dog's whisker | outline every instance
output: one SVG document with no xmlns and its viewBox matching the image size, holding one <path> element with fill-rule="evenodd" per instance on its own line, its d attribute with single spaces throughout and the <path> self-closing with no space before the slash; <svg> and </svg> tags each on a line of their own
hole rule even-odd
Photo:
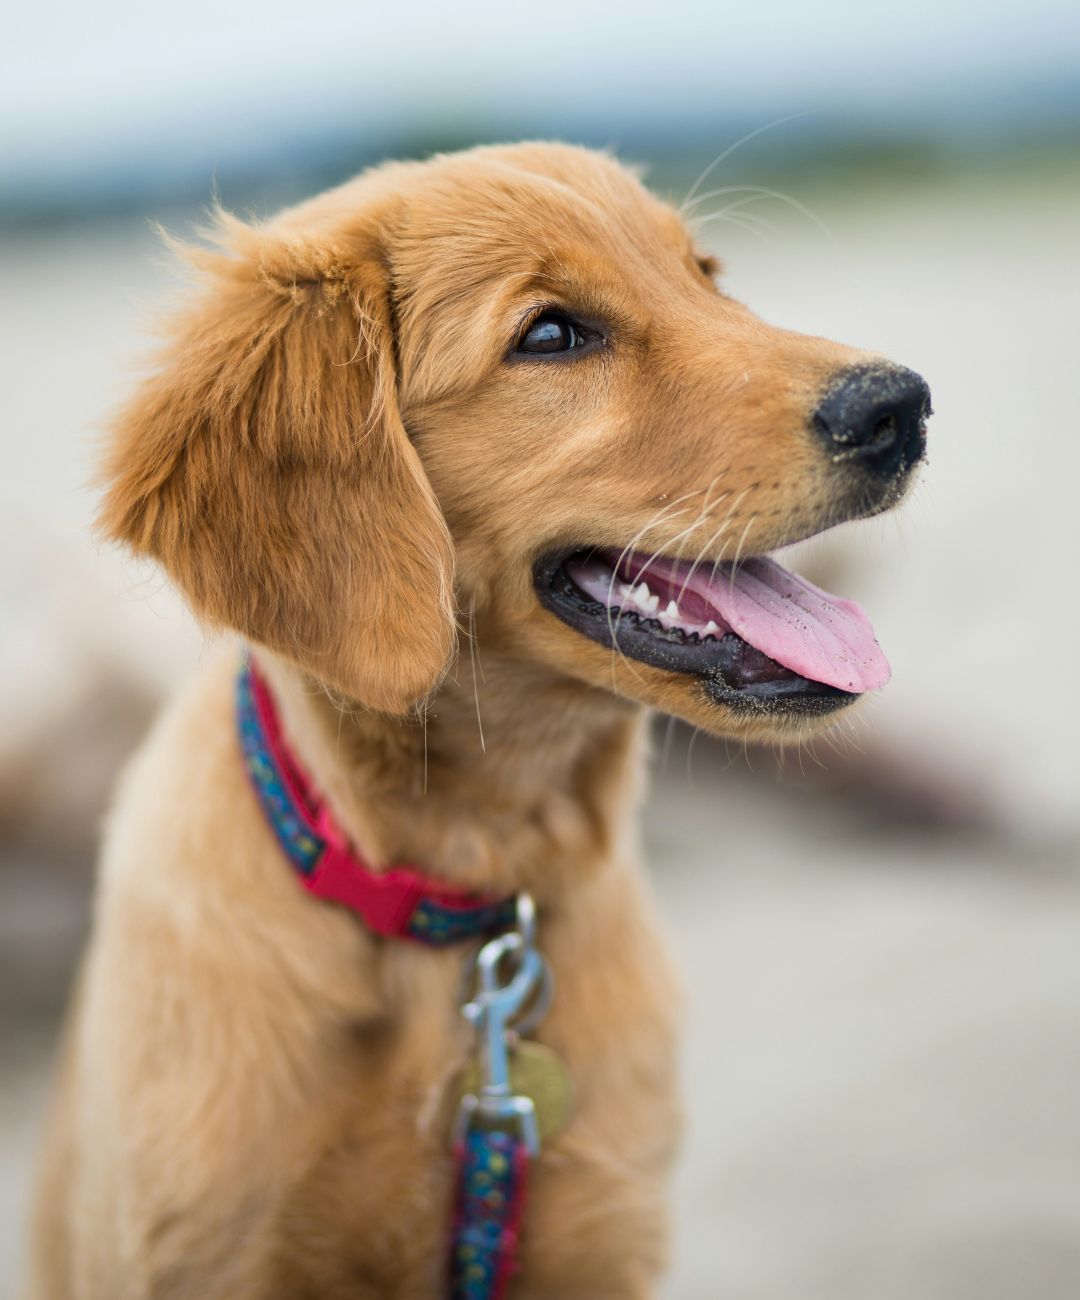
<svg viewBox="0 0 1080 1300">
<path fill-rule="evenodd" d="M 707 554 L 727 528 L 730 518 L 726 516 L 719 528 L 714 531 L 704 543 L 689 570 L 676 598 L 676 603 L 681 602 L 685 594 L 688 585 L 693 577 L 695 572 Z M 716 503 L 717 506 L 732 493 L 723 493 Z"/>
<path fill-rule="evenodd" d="M 800 756 L 800 769 L 802 774 L 805 775 L 805 770 L 801 764 L 802 754 L 808 754 L 811 760 L 820 770 L 824 772 L 828 770 L 827 764 L 819 757 L 816 749 L 814 737 L 805 737 L 799 750 Z"/>
<path fill-rule="evenodd" d="M 746 219 L 759 222 L 774 233 L 780 234 L 780 228 L 778 224 L 756 212 L 752 213 L 742 210 L 765 201 L 765 196 L 757 194 L 752 194 L 725 205 L 713 213 L 698 217 L 692 218 L 695 225 L 707 220 L 711 220 L 713 216 L 720 216 L 734 212 L 738 212 Z"/>
<path fill-rule="evenodd" d="M 811 221 L 832 243 L 836 242 L 835 234 L 829 226 L 814 212 L 807 206 L 792 196 L 780 191 L 761 186 L 740 185 L 720 187 L 700 196 L 695 200 L 695 204 L 705 201 L 710 198 L 736 193 L 752 193 L 764 198 L 770 198 L 785 204 Z M 713 217 L 707 216 L 699 219 L 691 218 L 695 230 L 709 222 Z"/>
<path fill-rule="evenodd" d="M 627 555 L 635 549 L 639 541 L 662 523 L 668 511 L 664 510 L 654 515 L 635 535 L 621 553 L 613 569 L 608 589 L 607 617 L 613 652 L 612 660 L 613 684 L 616 662 L 613 654 L 616 649 L 624 663 L 631 669 L 640 681 L 640 674 L 634 669 L 618 642 L 618 636 L 612 613 L 614 586 L 619 570 Z M 705 494 L 706 501 L 696 519 L 673 538 L 666 541 L 664 545 L 669 547 L 702 525 L 711 511 L 723 498 L 712 504 L 707 503 L 709 496 L 724 471 L 720 471 L 704 488 L 693 489 L 674 500 L 672 506 L 701 493 Z M 647 570 L 661 554 L 660 550 L 654 550 L 644 567 L 635 574 L 635 581 L 640 581 Z M 685 514 L 688 507 L 684 508 L 675 514 Z"/>
<path fill-rule="evenodd" d="M 717 221 L 746 231 L 752 234 L 769 248 L 777 248 L 777 243 L 762 231 L 761 227 L 776 229 L 775 224 L 756 219 L 750 214 L 729 213 L 727 209 L 711 215 L 706 219 L 708 222 Z"/>
<path fill-rule="evenodd" d="M 696 490 L 677 498 L 667 506 L 655 513 L 624 547 L 613 566 L 607 594 L 607 616 L 609 632 L 612 638 L 613 651 L 619 646 L 612 611 L 614 596 L 614 587 L 621 567 L 627 556 L 631 553 L 642 536 L 653 527 L 657 526 L 669 513 L 674 506 L 696 494 Z M 686 513 L 686 507 L 676 512 L 676 516 Z M 613 674 L 615 665 L 613 657 Z"/>
<path fill-rule="evenodd" d="M 653 552 L 646 564 L 636 575 L 639 580 L 658 557 L 675 541 L 680 541 L 675 553 L 677 558 L 681 560 L 683 545 L 681 539 L 705 525 L 712 513 L 731 493 L 725 492 L 715 502 L 705 502 L 697 519 L 689 526 L 665 544 L 665 548 Z M 694 572 L 701 562 L 708 547 L 717 534 L 714 532 L 698 553 L 692 564 L 675 600 L 676 605 L 683 599 L 687 586 Z M 721 475 L 714 476 L 706 492 L 707 498 Z"/>
<path fill-rule="evenodd" d="M 713 477 L 705 491 L 705 497 L 697 519 L 691 527 L 683 531 L 678 537 L 683 537 L 690 534 L 705 525 L 710 519 L 714 510 L 730 494 L 724 493 L 714 502 L 710 500 L 712 492 L 718 481 L 726 471 L 721 471 Z M 676 558 L 681 560 L 684 542 L 679 540 L 679 545 L 676 549 Z"/>
<path fill-rule="evenodd" d="M 482 754 L 486 754 L 486 746 L 481 715 L 476 665 L 477 661 L 477 654 L 475 620 L 475 594 L 470 601 L 469 626 L 467 637 L 469 644 L 470 658 L 477 724 Z M 426 771 L 426 748 L 425 750 L 425 773 Z"/>
<path fill-rule="evenodd" d="M 423 742 L 423 770 L 422 795 L 426 796 L 428 788 L 428 775 L 429 771 L 428 754 L 428 712 L 425 707 L 422 714 Z"/>
<path fill-rule="evenodd" d="M 341 755 L 342 737 L 346 710 L 340 707 L 336 712 L 335 753 Z"/>
<path fill-rule="evenodd" d="M 735 550 L 730 576 L 730 589 L 733 595 L 742 548 L 750 530 L 758 517 L 756 511 L 748 519 Z"/>
<path fill-rule="evenodd" d="M 667 774 L 676 719 L 674 714 L 670 714 L 667 720 L 661 754 L 660 769 L 663 774 Z"/>
<path fill-rule="evenodd" d="M 685 764 L 686 766 L 686 776 L 688 789 L 693 792 L 695 789 L 693 777 L 692 764 L 694 746 L 701 729 L 699 726 L 694 726 L 692 732 L 687 748 Z"/>
<path fill-rule="evenodd" d="M 739 492 L 730 504 L 722 527 L 710 542 L 710 546 L 716 544 L 727 531 L 730 525 L 734 520 L 738 508 L 750 490 L 748 487 Z M 723 548 L 719 546 L 713 562 L 710 574 L 710 583 L 715 582 L 718 569 L 723 560 Z"/>
<path fill-rule="evenodd" d="M 701 186 L 710 175 L 739 149 L 762 134 L 794 121 L 813 115 L 817 110 L 809 110 L 783 116 L 767 123 L 745 134 L 723 150 L 701 171 L 677 210 L 682 214 L 693 200 Z"/>
<path fill-rule="evenodd" d="M 779 223 L 768 218 L 760 213 L 742 210 L 745 202 L 755 202 L 760 201 L 755 197 L 745 201 L 726 206 L 715 215 L 727 217 L 733 213 L 737 213 L 740 222 L 748 223 L 767 231 L 778 239 L 782 238 L 786 233 Z"/>
<path fill-rule="evenodd" d="M 721 475 L 717 473 L 707 487 L 697 489 L 686 496 L 695 495 L 699 492 L 705 492 L 706 500 L 694 521 L 671 538 L 665 540 L 660 548 L 653 551 L 646 563 L 635 575 L 635 580 L 640 581 L 648 570 L 664 551 L 670 548 L 704 524 L 712 510 L 724 497 L 719 498 L 716 503 L 708 504 L 708 497 Z M 647 527 L 638 533 L 635 542 L 656 528 L 661 521 L 655 518 Z M 681 556 L 681 544 L 676 550 L 676 556 Z M 619 557 L 621 565 L 623 557 Z"/>
<path fill-rule="evenodd" d="M 647 572 L 665 551 L 669 553 L 674 547 L 676 558 L 681 558 L 681 547 L 675 549 L 675 544 L 698 529 L 704 522 L 700 514 L 693 522 L 673 537 L 665 540 L 661 547 L 652 551 L 644 566 L 635 572 L 635 583 L 643 580 Z"/>
<path fill-rule="evenodd" d="M 619 570 L 627 557 L 646 533 L 668 517 L 671 510 L 699 493 L 702 489 L 691 490 L 676 498 L 654 514 L 624 547 L 613 567 L 607 595 L 607 620 L 609 633 L 612 643 L 612 657 L 611 666 L 613 689 L 616 683 L 616 653 L 640 681 L 640 675 L 619 646 L 617 628 L 612 612 L 615 584 Z M 685 514 L 687 507 L 683 507 L 676 515 Z"/>
</svg>

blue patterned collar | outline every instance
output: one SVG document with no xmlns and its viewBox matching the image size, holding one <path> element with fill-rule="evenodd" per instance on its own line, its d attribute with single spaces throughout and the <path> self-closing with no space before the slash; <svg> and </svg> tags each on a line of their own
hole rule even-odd
<svg viewBox="0 0 1080 1300">
<path fill-rule="evenodd" d="M 484 936 L 514 923 L 516 898 L 492 899 L 436 883 L 414 867 L 397 866 L 381 872 L 366 864 L 338 828 L 327 805 L 319 799 L 285 741 L 267 683 L 249 657 L 242 666 L 236 684 L 236 707 L 239 738 L 253 788 L 270 826 L 301 884 L 314 895 L 350 907 L 374 933 L 439 946 Z"/>
</svg>

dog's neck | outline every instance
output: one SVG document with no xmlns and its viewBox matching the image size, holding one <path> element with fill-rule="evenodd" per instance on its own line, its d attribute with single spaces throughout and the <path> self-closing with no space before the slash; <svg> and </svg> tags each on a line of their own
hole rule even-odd
<svg viewBox="0 0 1080 1300">
<path fill-rule="evenodd" d="M 487 656 L 475 683 L 467 658 L 444 682 L 421 719 L 400 720 L 344 706 L 293 667 L 263 656 L 261 660 L 278 701 L 286 735 L 313 781 L 362 855 L 375 865 L 413 864 L 437 879 L 496 895 L 529 888 L 540 900 L 554 899 L 593 866 L 616 856 L 623 840 L 634 835 L 636 819 L 629 815 L 640 791 L 643 748 L 643 710 L 538 667 Z"/>
</svg>

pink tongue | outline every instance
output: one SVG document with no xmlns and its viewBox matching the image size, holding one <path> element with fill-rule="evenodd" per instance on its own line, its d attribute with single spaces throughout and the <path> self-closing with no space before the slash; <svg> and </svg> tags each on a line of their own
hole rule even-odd
<svg viewBox="0 0 1080 1300">
<path fill-rule="evenodd" d="M 629 577 L 644 569 L 644 580 L 662 578 L 678 591 L 684 585 L 699 596 L 745 641 L 790 670 L 806 678 L 857 694 L 886 685 L 892 673 L 866 615 L 858 603 L 830 594 L 767 558 L 754 557 L 738 565 L 733 579 L 730 568 L 721 567 L 712 578 L 709 569 L 698 569 L 685 581 L 687 566 L 659 556 L 648 565 L 645 557 L 631 556 L 622 568 Z"/>
</svg>

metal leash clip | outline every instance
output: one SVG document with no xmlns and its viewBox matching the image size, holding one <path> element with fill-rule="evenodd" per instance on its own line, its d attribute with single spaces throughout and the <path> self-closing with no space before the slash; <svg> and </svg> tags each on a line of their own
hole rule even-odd
<svg viewBox="0 0 1080 1300">
<path fill-rule="evenodd" d="M 517 927 L 489 941 L 480 949 L 475 962 L 475 993 L 462 1007 L 462 1015 L 478 1032 L 480 1053 L 479 1088 L 463 1094 L 454 1129 L 455 1141 L 461 1140 L 476 1123 L 488 1129 L 516 1129 L 530 1158 L 540 1151 L 540 1134 L 535 1103 L 531 1097 L 513 1093 L 510 1066 L 510 1051 L 520 1036 L 535 1029 L 551 1004 L 552 986 L 550 968 L 535 944 L 535 904 L 528 893 L 517 897 Z"/>
</svg>

